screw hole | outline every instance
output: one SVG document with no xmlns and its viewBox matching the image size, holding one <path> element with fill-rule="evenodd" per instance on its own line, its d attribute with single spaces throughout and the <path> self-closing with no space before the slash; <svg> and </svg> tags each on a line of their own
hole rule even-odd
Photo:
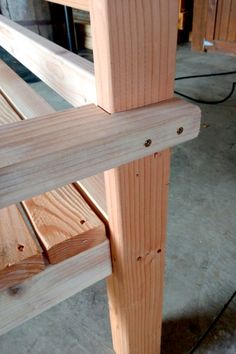
<svg viewBox="0 0 236 354">
<path fill-rule="evenodd" d="M 145 147 L 147 147 L 151 146 L 152 142 L 152 140 L 151 139 L 147 139 L 144 144 Z"/>
<path fill-rule="evenodd" d="M 177 129 L 177 134 L 180 135 L 183 133 L 184 129 L 185 128 L 181 127 Z"/>
<path fill-rule="evenodd" d="M 24 245 L 19 244 L 18 247 L 17 247 L 20 252 L 23 252 L 24 248 Z"/>
<path fill-rule="evenodd" d="M 80 220 L 80 224 L 82 224 L 82 226 L 85 222 L 85 220 Z"/>
<path fill-rule="evenodd" d="M 137 260 L 139 263 L 142 259 L 142 257 L 140 255 L 138 258 L 137 256 Z"/>
<path fill-rule="evenodd" d="M 159 249 L 158 248 L 157 253 L 161 253 L 161 249 Z"/>
</svg>

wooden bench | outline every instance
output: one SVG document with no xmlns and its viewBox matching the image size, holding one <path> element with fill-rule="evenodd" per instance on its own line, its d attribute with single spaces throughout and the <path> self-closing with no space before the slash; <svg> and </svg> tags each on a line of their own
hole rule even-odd
<svg viewBox="0 0 236 354">
<path fill-rule="evenodd" d="M 97 281 L 108 277 L 108 294 L 114 349 L 117 354 L 131 353 L 156 354 L 160 351 L 165 240 L 170 158 L 169 148 L 198 136 L 200 124 L 200 111 L 196 106 L 173 97 L 178 6 L 178 1 L 162 0 L 110 2 L 103 0 L 54 1 L 90 11 L 94 48 L 95 65 L 76 55 L 0 16 L 0 44 L 39 77 L 75 107 L 62 112 L 57 112 L 37 94 L 4 63 L 0 61 L 0 229 L 0 333 L 4 333 Z"/>
</svg>

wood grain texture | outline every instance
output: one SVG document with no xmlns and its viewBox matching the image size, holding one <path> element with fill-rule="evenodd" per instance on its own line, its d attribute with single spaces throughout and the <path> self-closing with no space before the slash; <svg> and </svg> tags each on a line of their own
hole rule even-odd
<svg viewBox="0 0 236 354">
<path fill-rule="evenodd" d="M 122 0 L 118 1 L 98 0 L 91 0 L 90 7 L 96 80 L 98 100 L 98 104 L 108 112 L 117 112 L 146 105 L 170 98 L 173 94 L 172 90 L 175 73 L 175 61 L 176 33 L 167 24 L 172 24 L 177 27 L 178 16 L 177 1 L 163 0 L 154 1 L 150 0 Z"/>
<path fill-rule="evenodd" d="M 34 120 L 21 121 L 0 127 L 1 140 L 0 145 L 0 208 L 11 204 L 31 197 L 74 181 L 95 175 L 103 171 L 136 159 L 147 156 L 155 152 L 179 144 L 198 136 L 200 125 L 200 111 L 198 107 L 178 99 L 174 98 L 168 101 L 135 110 L 115 114 L 111 117 L 102 110 L 92 105 L 84 106 L 79 109 L 74 109 L 41 117 Z"/>
<path fill-rule="evenodd" d="M 41 97 L 13 71 L 2 61 L 0 59 L 0 70 L 1 74 L 0 79 L 0 91 L 2 91 L 7 99 L 22 118 L 26 119 L 49 114 L 56 111 Z M 107 221 L 106 202 L 104 180 L 103 174 L 98 174 L 100 175 L 90 177 L 74 184 L 80 191 L 89 204 L 92 206 L 104 221 Z M 12 122 L 13 115 L 12 111 L 6 110 L 5 119 L 6 122 Z M 8 121 L 6 115 L 9 115 Z M 15 119 L 18 120 L 18 115 Z"/>
<path fill-rule="evenodd" d="M 23 204 L 41 243 L 51 264 L 55 264 L 104 242 L 106 238 L 105 226 L 97 216 L 91 209 L 73 185 L 67 185 L 58 189 L 33 198 L 25 201 Z"/>
<path fill-rule="evenodd" d="M 44 269 L 44 262 L 41 250 L 39 248 L 34 241 L 30 232 L 26 225 L 22 216 L 16 206 L 14 205 L 7 208 L 0 209 L 0 290 L 13 286 L 40 272 Z"/>
<path fill-rule="evenodd" d="M 235 42 L 236 40 L 236 4 L 235 0 L 218 0 L 218 9 L 217 13 L 216 22 L 215 40 L 224 41 Z"/>
<path fill-rule="evenodd" d="M 160 354 L 162 311 L 162 302 L 167 206 L 170 160 L 170 151 L 166 150 L 160 153 L 154 153 L 165 147 L 156 148 L 151 156 L 137 160 L 105 173 L 108 217 L 111 235 L 110 239 L 112 253 L 113 273 L 108 282 L 108 290 L 110 314 L 114 349 L 117 354 Z M 178 0 L 129 0 L 123 1 L 91 0 L 90 5 L 91 23 L 94 40 L 94 51 L 98 104 L 108 112 L 121 111 L 171 98 L 173 94 L 173 82 L 175 74 L 175 55 L 177 35 Z"/>
<path fill-rule="evenodd" d="M 0 15 L 0 45 L 4 48 L 18 60 L 32 71 L 36 75 L 74 106 L 79 106 L 88 102 L 96 103 L 96 92 L 94 75 L 93 64 L 78 55 L 74 54 L 59 46 L 17 24 L 10 20 Z"/>
<path fill-rule="evenodd" d="M 29 280 L 16 287 L 0 293 L 0 311 L 1 315 L 0 328 L 0 334 L 5 333 L 62 301 L 74 295 L 78 292 L 90 286 L 96 282 L 105 278 L 111 274 L 111 263 L 110 256 L 109 241 L 107 240 L 101 244 L 56 265 L 50 265 L 46 267 L 45 271 Z"/>
<path fill-rule="evenodd" d="M 215 32 L 216 20 L 217 10 L 218 0 L 208 0 L 207 20 L 206 27 L 206 31 L 205 38 L 209 41 L 210 41 L 214 40 Z"/>
<path fill-rule="evenodd" d="M 46 0 L 48 1 L 59 4 L 67 6 L 74 8 L 80 9 L 86 11 L 90 11 L 89 0 Z"/>
<path fill-rule="evenodd" d="M 105 186 L 104 175 L 105 174 L 101 173 L 100 174 L 93 176 L 87 178 L 77 182 L 77 187 L 86 199 L 88 199 L 88 203 L 92 203 L 93 208 L 95 208 L 100 216 L 107 221 L 108 218 L 107 213 L 106 197 L 105 190 Z"/>
<path fill-rule="evenodd" d="M 0 209 L 0 290 L 15 285 L 36 274 L 44 269 L 44 263 L 42 253 L 40 249 L 35 242 L 16 205 L 14 205 L 7 208 Z M 14 112 L 12 108 L 0 93 L 0 120 L 10 123 L 19 119 L 18 115 Z"/>
<path fill-rule="evenodd" d="M 72 184 L 33 198 L 22 203 L 34 228 L 36 234 L 45 252 L 50 263 L 54 264 L 86 250 L 104 241 L 106 238 L 105 226 L 89 206 Z M 16 101 L 19 102 L 22 116 L 27 119 L 35 115 L 40 108 L 37 104 L 40 100 L 27 86 L 26 90 L 23 90 Z M 0 108 L 1 112 L 0 119 L 0 125 L 20 120 L 20 118 L 0 94 Z M 31 97 L 31 103 L 27 103 L 27 99 L 22 106 L 24 100 L 19 98 L 22 94 L 30 99 Z M 14 78 L 15 75 L 6 75 L 9 71 L 5 64 L 5 74 L 8 79 Z M 42 112 L 46 113 L 47 109 L 52 110 L 46 103 L 42 108 Z M 14 102 L 14 92 L 11 98 L 11 102 Z M 36 102 L 35 112 L 33 109 L 34 101 Z M 0 83 L 0 91 L 4 87 Z M 10 83 L 14 86 L 15 79 Z M 19 88 L 25 89 L 24 86 Z M 2 76 L 0 80 L 2 84 Z"/>
<path fill-rule="evenodd" d="M 1 60 L 0 61 L 0 90 L 4 95 L 20 116 L 25 119 L 44 115 L 49 114 L 56 111 L 41 97 L 22 79 Z M 12 117 L 12 114 L 8 115 Z M 7 122 L 5 118 L 6 124 Z"/>
<path fill-rule="evenodd" d="M 204 0 L 194 0 L 193 22 L 192 41 L 192 49 L 196 51 L 202 51 L 204 48 L 204 41 L 206 34 L 207 19 L 208 7 L 208 1 Z"/>
</svg>

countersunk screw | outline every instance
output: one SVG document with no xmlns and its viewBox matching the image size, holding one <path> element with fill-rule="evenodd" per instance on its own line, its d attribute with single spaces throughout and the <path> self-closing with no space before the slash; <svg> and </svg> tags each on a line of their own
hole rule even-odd
<svg viewBox="0 0 236 354">
<path fill-rule="evenodd" d="M 181 127 L 177 129 L 177 134 L 180 135 L 183 133 L 184 129 L 185 128 Z"/>
<path fill-rule="evenodd" d="M 147 147 L 151 146 L 152 142 L 152 140 L 151 139 L 147 139 L 144 144 L 145 147 Z"/>
</svg>

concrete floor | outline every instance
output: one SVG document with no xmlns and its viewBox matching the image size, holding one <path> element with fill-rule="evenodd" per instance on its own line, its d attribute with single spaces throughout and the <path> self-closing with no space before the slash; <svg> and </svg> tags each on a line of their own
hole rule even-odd
<svg viewBox="0 0 236 354">
<path fill-rule="evenodd" d="M 164 314 L 163 325 L 162 354 L 183 354 L 187 353 L 208 354 L 236 354 L 236 298 L 233 298 L 226 310 L 214 324 L 214 320 L 231 297 L 236 288 L 236 103 L 236 91 L 233 98 L 221 105 L 201 105 L 203 116 L 201 133 L 198 139 L 176 147 L 173 151 L 169 209 L 168 243 L 166 261 Z M 109 323 L 105 282 L 100 282 L 37 317 L 0 338 L 0 354 L 63 354 L 113 354 Z M 187 45 L 178 49 L 177 58 L 177 76 L 236 70 L 236 57 L 217 54 L 192 53 Z M 176 88 L 192 96 L 204 99 L 218 99 L 223 97 L 230 91 L 232 81 L 236 79 L 236 75 L 217 78 L 178 81 Z M 59 110 L 67 106 L 58 96 L 51 94 L 46 86 L 39 82 L 31 85 L 47 99 Z"/>
</svg>

